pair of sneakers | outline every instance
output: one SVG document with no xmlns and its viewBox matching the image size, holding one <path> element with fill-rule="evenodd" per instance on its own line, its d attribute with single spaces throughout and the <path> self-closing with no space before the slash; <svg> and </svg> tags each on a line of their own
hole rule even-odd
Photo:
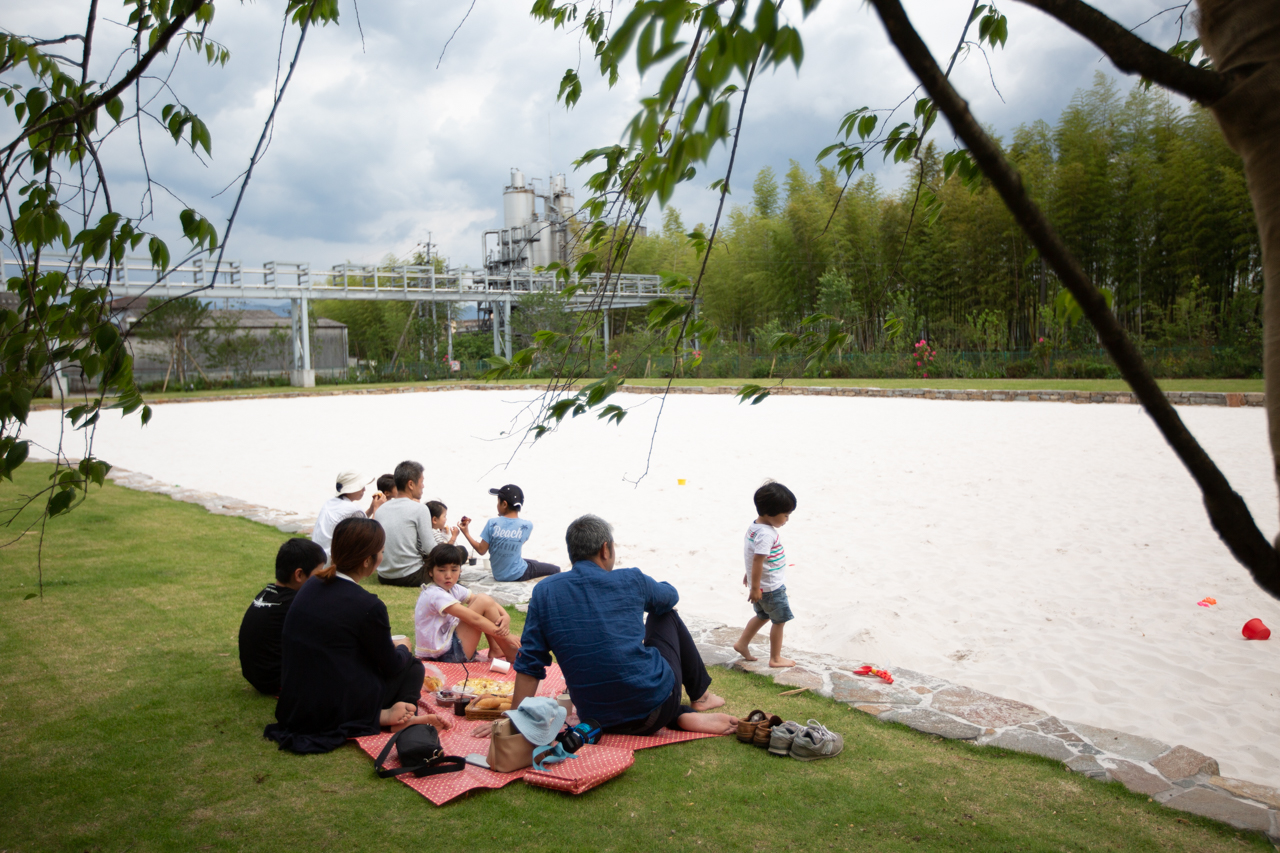
<svg viewBox="0 0 1280 853">
<path fill-rule="evenodd" d="M 837 756 L 843 749 L 843 739 L 841 735 L 830 731 L 816 720 L 810 719 L 805 727 L 794 721 L 787 721 L 772 727 L 768 749 L 770 753 L 783 756 L 789 755 L 797 760 L 810 761 Z"/>
</svg>

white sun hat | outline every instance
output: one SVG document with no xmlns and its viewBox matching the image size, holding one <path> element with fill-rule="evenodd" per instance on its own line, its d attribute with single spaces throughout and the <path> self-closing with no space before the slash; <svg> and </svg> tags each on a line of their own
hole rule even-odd
<svg viewBox="0 0 1280 853">
<path fill-rule="evenodd" d="M 336 495 L 350 494 L 359 491 L 372 482 L 375 478 L 356 471 L 343 471 L 336 476 Z"/>
</svg>

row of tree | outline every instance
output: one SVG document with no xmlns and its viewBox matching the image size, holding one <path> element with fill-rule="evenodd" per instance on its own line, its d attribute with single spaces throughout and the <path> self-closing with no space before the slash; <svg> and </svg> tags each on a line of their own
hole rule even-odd
<svg viewBox="0 0 1280 853">
<path fill-rule="evenodd" d="M 733 208 L 721 230 L 702 285 L 705 312 L 727 338 L 759 351 L 778 329 L 793 329 L 802 318 L 819 311 L 839 319 L 861 351 L 908 348 L 922 337 L 952 350 L 1030 349 L 1043 337 L 1060 346 L 1096 347 L 1089 324 L 1077 324 L 1058 284 L 989 184 L 971 192 L 957 176 L 945 181 L 939 156 L 931 144 L 914 161 L 910 180 L 897 192 L 887 192 L 870 176 L 843 188 L 831 170 L 821 167 L 812 175 L 794 161 L 779 184 L 773 169 L 764 168 L 754 180 L 752 204 Z M 1005 146 L 1033 193 L 1096 282 L 1108 291 L 1123 326 L 1145 346 L 1230 346 L 1260 351 L 1261 258 L 1258 238 L 1239 158 L 1229 150 L 1207 110 L 1179 108 L 1165 94 L 1136 86 L 1125 96 L 1101 73 L 1091 89 L 1078 93 L 1054 126 L 1042 121 L 1018 128 Z M 638 239 L 628 257 L 627 272 L 697 274 L 699 262 L 688 242 L 678 210 L 667 207 L 660 232 Z M 885 333 L 886 323 L 907 332 L 894 341 Z"/>
<path fill-rule="evenodd" d="M 721 344 L 707 354 L 765 356 L 769 367 L 749 366 L 756 374 L 775 366 L 772 343 L 811 314 L 822 313 L 851 337 L 846 353 L 908 352 L 922 338 L 946 353 L 1029 353 L 964 368 L 983 374 L 1050 368 L 1049 351 L 1098 349 L 1094 333 L 990 185 L 945 178 L 940 157 L 931 143 L 913 160 L 908 181 L 889 192 L 868 176 L 844 187 L 824 165 L 812 173 L 793 161 L 781 180 L 770 167 L 755 176 L 750 204 L 733 207 L 720 229 L 700 290 L 704 315 L 721 331 Z M 1261 371 L 1261 256 L 1240 160 L 1227 146 L 1207 110 L 1181 108 L 1162 92 L 1135 86 L 1125 95 L 1102 73 L 1092 88 L 1078 93 L 1054 125 L 1041 121 L 1017 129 L 1005 147 L 1035 196 L 1095 281 L 1104 288 L 1124 328 L 1146 349 L 1214 348 L 1215 356 L 1166 356 L 1157 368 L 1171 376 L 1203 370 L 1249 376 Z M 440 362 L 445 357 L 445 309 L 382 301 L 316 302 L 315 313 L 348 325 L 351 355 L 377 371 Z M 666 207 L 660 230 L 637 239 L 627 255 L 626 273 L 697 275 L 701 265 L 676 207 Z M 512 322 L 519 346 L 529 346 L 538 330 L 571 331 L 578 320 L 554 294 L 537 294 L 516 305 Z M 616 341 L 630 372 L 652 367 L 643 311 L 628 311 L 611 316 Z M 454 335 L 454 356 L 467 363 L 492 355 L 491 335 Z M 911 365 L 858 363 L 848 369 L 895 375 Z M 388 257 L 383 266 L 426 262 L 421 253 L 403 261 Z M 1106 370 L 1102 356 L 1088 370 Z"/>
</svg>

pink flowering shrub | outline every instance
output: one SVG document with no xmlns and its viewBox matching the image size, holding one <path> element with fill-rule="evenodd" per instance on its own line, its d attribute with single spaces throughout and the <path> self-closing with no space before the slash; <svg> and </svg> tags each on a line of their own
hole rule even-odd
<svg viewBox="0 0 1280 853">
<path fill-rule="evenodd" d="M 928 378 L 931 365 L 936 355 L 935 349 L 923 338 L 913 347 L 913 357 L 915 361 L 916 371 L 920 378 Z"/>
</svg>

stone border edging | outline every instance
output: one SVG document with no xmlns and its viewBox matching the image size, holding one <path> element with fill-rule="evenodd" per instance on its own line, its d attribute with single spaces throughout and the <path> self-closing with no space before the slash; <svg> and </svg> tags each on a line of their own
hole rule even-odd
<svg viewBox="0 0 1280 853">
<path fill-rule="evenodd" d="M 1061 390 L 961 390 L 912 388 L 886 389 L 870 386 L 784 386 L 769 389 L 772 394 L 782 396 L 829 396 L 1003 402 L 1056 402 L 1082 404 L 1138 404 L 1136 397 L 1131 391 L 1102 392 Z M 238 395 L 231 394 L 152 401 L 151 406 L 185 403 L 216 402 L 359 395 L 381 395 L 405 393 L 429 393 L 460 390 L 501 391 L 545 390 L 543 384 L 519 384 L 464 383 L 444 386 L 394 386 L 361 389 L 312 391 L 291 391 Z M 1265 403 L 1265 392 L 1223 392 L 1167 391 L 1166 396 L 1174 405 L 1241 407 L 1262 407 Z M 624 385 L 619 388 L 621 393 L 658 394 L 668 391 L 673 394 L 736 394 L 742 386 L 717 385 L 711 386 L 660 386 Z M 32 411 L 59 408 L 51 402 L 34 401 Z"/>
<path fill-rule="evenodd" d="M 731 648 L 740 630 L 702 620 L 686 619 L 707 664 L 773 677 L 774 684 L 789 687 L 804 687 L 885 721 L 898 723 L 931 735 L 1042 756 L 1061 761 L 1068 770 L 1102 781 L 1118 781 L 1130 790 L 1169 807 L 1217 820 L 1239 829 L 1262 832 L 1280 848 L 1280 790 L 1252 782 L 1221 776 L 1217 761 L 1183 745 L 1172 746 L 1150 738 L 1063 720 L 1025 703 L 993 695 L 901 667 L 889 667 L 894 683 L 854 675 L 855 664 L 794 651 L 798 666 L 781 670 L 768 667 L 766 645 L 760 644 L 761 661 L 747 662 Z"/>
<path fill-rule="evenodd" d="M 732 649 L 739 629 L 695 617 L 685 618 L 706 665 L 771 676 L 775 684 L 792 688 L 802 687 L 888 722 L 900 723 L 923 733 L 1060 760 L 1068 770 L 1102 781 L 1118 781 L 1128 789 L 1171 808 L 1217 820 L 1239 829 L 1262 832 L 1280 849 L 1280 789 L 1220 775 L 1218 761 L 1184 745 L 1171 746 L 1158 740 L 1060 719 L 1030 705 L 900 667 L 889 667 L 893 685 L 852 674 L 857 665 L 827 656 L 792 651 L 798 666 L 780 670 L 768 668 L 764 642 L 758 640 L 764 660 L 749 663 Z M 233 516 L 272 526 L 285 533 L 310 533 L 315 518 L 277 510 L 209 492 L 166 485 L 145 474 L 114 467 L 107 476 L 118 485 L 135 490 L 169 495 L 173 499 L 197 504 L 214 514 Z M 469 588 L 492 595 L 499 603 L 525 610 L 534 584 L 495 582 L 485 570 L 467 567 L 460 578 Z"/>
</svg>

